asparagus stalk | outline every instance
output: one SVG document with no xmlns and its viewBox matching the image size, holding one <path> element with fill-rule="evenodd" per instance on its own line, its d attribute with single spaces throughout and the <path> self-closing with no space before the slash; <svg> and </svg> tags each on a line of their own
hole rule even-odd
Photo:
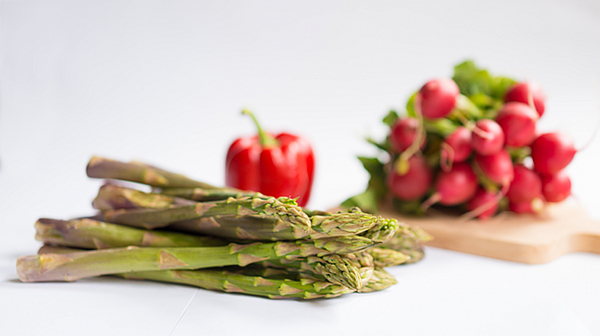
<svg viewBox="0 0 600 336">
<path fill-rule="evenodd" d="M 388 272 L 384 269 L 379 267 L 375 267 L 372 277 L 366 283 L 363 287 L 359 289 L 359 292 L 365 293 L 383 290 L 388 288 L 395 284 L 397 284 L 397 280 Z"/>
<path fill-rule="evenodd" d="M 321 239 L 348 236 L 360 236 L 371 241 L 376 244 L 389 240 L 394 234 L 400 225 L 395 219 L 389 219 L 364 213 L 357 208 L 353 208 L 346 211 L 333 214 L 320 212 L 311 216 L 311 231 L 301 230 L 296 227 L 290 227 L 280 222 L 264 218 L 259 222 L 257 218 L 239 217 L 228 215 L 211 217 L 180 221 L 172 223 L 169 227 L 174 229 L 192 233 L 209 235 L 232 239 L 255 240 L 276 240 Z"/>
<path fill-rule="evenodd" d="M 289 272 L 298 272 L 307 274 L 316 278 L 316 279 L 342 285 L 355 290 L 359 290 L 372 274 L 373 264 L 372 258 L 368 254 L 364 253 L 342 255 L 334 254 L 323 256 L 311 256 L 304 258 L 287 258 L 275 259 L 258 263 L 258 265 L 268 268 L 278 268 L 283 269 Z"/>
<path fill-rule="evenodd" d="M 219 216 L 175 222 L 168 227 L 192 233 L 203 234 L 232 239 L 265 240 L 282 240 L 317 239 L 329 237 L 357 235 L 371 229 L 375 231 L 380 230 L 383 222 L 385 221 L 382 217 L 364 213 L 355 209 L 351 211 L 327 215 L 315 215 L 311 217 L 311 230 L 307 231 L 296 228 L 277 221 L 264 218 L 260 221 L 251 217 L 242 218 L 234 216 Z"/>
<path fill-rule="evenodd" d="M 204 269 L 190 271 L 180 270 L 133 272 L 119 275 L 127 279 L 143 279 L 164 282 L 184 284 L 213 290 L 267 297 L 273 299 L 297 298 L 302 299 L 331 298 L 355 291 L 343 286 L 324 282 L 305 279 L 298 281 L 287 279 L 277 279 L 239 274 L 226 269 Z"/>
<path fill-rule="evenodd" d="M 373 257 L 374 266 L 379 268 L 388 267 L 399 265 L 409 261 L 410 257 L 398 251 L 391 249 L 380 248 L 376 246 L 371 248 L 366 251 Z"/>
<path fill-rule="evenodd" d="M 378 244 L 389 240 L 393 237 L 398 229 L 401 225 L 396 219 L 379 217 L 379 221 L 374 226 L 362 233 L 360 235 Z"/>
<path fill-rule="evenodd" d="M 162 209 L 124 209 L 104 211 L 104 216 L 107 222 L 122 224 L 150 229 L 164 227 L 174 222 L 200 218 L 212 218 L 218 216 L 228 216 L 258 218 L 270 218 L 289 226 L 309 232 L 311 226 L 310 219 L 296 203 L 293 199 L 282 197 L 278 198 L 254 196 L 235 199 L 231 198 L 225 201 L 208 202 L 174 206 Z"/>
<path fill-rule="evenodd" d="M 275 218 L 260 218 L 247 216 L 241 217 L 233 215 L 207 217 L 174 222 L 167 227 L 170 229 L 186 232 L 194 234 L 207 235 L 234 240 L 268 241 L 295 240 L 309 238 L 312 231 L 305 230 L 291 226 Z"/>
<path fill-rule="evenodd" d="M 357 261 L 360 266 L 360 272 L 362 281 L 362 285 L 359 289 L 365 286 L 371 279 L 373 275 L 374 269 L 374 262 L 373 258 L 370 254 L 365 251 L 361 252 L 352 254 L 354 255 Z"/>
<path fill-rule="evenodd" d="M 87 176 L 92 178 L 115 179 L 128 181 L 146 184 L 155 187 L 174 187 L 193 188 L 197 187 L 207 189 L 214 189 L 214 186 L 201 182 L 190 179 L 182 175 L 174 173 L 152 166 L 137 162 L 126 163 L 99 157 L 92 157 L 87 166 Z"/>
<path fill-rule="evenodd" d="M 44 245 L 40 247 L 37 254 L 39 255 L 44 254 L 48 254 L 52 253 L 57 254 L 65 254 L 84 251 L 84 250 L 71 247 L 62 246 L 48 245 L 44 244 Z"/>
<path fill-rule="evenodd" d="M 94 208 L 103 211 L 122 209 L 127 209 L 146 208 L 159 209 L 168 208 L 173 206 L 195 204 L 195 202 L 190 200 L 153 193 L 147 193 L 137 190 L 111 184 L 107 184 L 100 187 L 99 191 L 92 204 Z"/>
<path fill-rule="evenodd" d="M 113 274 L 126 279 L 143 280 L 148 280 L 171 283 L 176 283 L 194 286 L 206 289 L 235 293 L 239 293 L 266 297 L 274 299 L 287 298 L 313 299 L 318 298 L 331 298 L 355 291 L 343 286 L 304 277 L 300 274 L 290 274 L 286 271 L 267 268 L 254 269 L 246 267 L 226 267 L 220 268 L 189 270 L 144 271 Z M 61 254 L 72 253 L 79 250 L 69 248 L 44 245 L 37 254 L 57 253 Z"/>
<path fill-rule="evenodd" d="M 224 200 L 233 197 L 235 198 L 254 195 L 255 193 L 232 188 L 217 188 L 213 189 L 197 188 L 161 188 L 159 193 L 165 195 L 196 201 L 207 201 Z"/>
<path fill-rule="evenodd" d="M 311 226 L 314 232 L 310 235 L 312 239 L 316 239 L 331 236 L 341 236 L 354 235 L 364 233 L 370 235 L 372 239 L 377 240 L 375 236 L 374 232 L 378 232 L 382 235 L 386 235 L 388 229 L 396 230 L 398 221 L 386 219 L 380 216 L 376 216 L 362 212 L 359 208 L 351 208 L 346 211 L 342 211 L 332 214 L 315 214 L 311 216 Z"/>
<path fill-rule="evenodd" d="M 36 233 L 36 240 L 49 244 L 55 244 L 74 247 L 92 249 L 102 249 L 132 246 L 155 247 L 195 247 L 226 246 L 229 242 L 216 238 L 174 232 L 145 230 L 88 219 L 74 219 L 66 221 L 46 218 L 41 218 L 35 223 Z"/>
<path fill-rule="evenodd" d="M 410 257 L 404 264 L 411 264 L 420 261 L 425 255 L 423 244 L 433 238 L 426 232 L 420 228 L 416 227 L 400 226 L 394 235 L 388 240 L 377 246 L 380 248 L 392 249 L 402 253 Z"/>
<path fill-rule="evenodd" d="M 421 260 L 425 257 L 425 253 L 424 248 L 421 244 L 420 246 L 416 246 L 410 249 L 406 249 L 400 250 L 403 254 L 405 254 L 410 257 L 409 258 L 404 264 L 412 264 L 417 262 Z"/>
</svg>

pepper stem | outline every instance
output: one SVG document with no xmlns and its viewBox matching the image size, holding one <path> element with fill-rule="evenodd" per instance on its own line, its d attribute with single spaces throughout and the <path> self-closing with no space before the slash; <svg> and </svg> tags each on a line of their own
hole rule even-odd
<svg viewBox="0 0 600 336">
<path fill-rule="evenodd" d="M 252 119 L 257 129 L 261 146 L 264 147 L 271 147 L 278 146 L 278 141 L 274 137 L 267 133 L 263 130 L 258 122 L 258 121 L 251 111 L 244 109 L 241 114 L 248 115 L 252 118 Z"/>
</svg>

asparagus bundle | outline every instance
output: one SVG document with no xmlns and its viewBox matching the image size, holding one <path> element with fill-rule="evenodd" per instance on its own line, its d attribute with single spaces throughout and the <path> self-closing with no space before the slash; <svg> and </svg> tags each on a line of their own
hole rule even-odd
<svg viewBox="0 0 600 336">
<path fill-rule="evenodd" d="M 396 283 L 396 279 L 382 268 L 417 261 L 423 256 L 422 242 L 429 238 L 425 233 L 391 219 L 365 213 L 356 207 L 335 213 L 303 209 L 292 199 L 284 197 L 277 198 L 230 188 L 220 188 L 138 162 L 126 163 L 95 157 L 87 165 L 88 177 L 117 179 L 149 185 L 153 191 L 148 193 L 111 184 L 102 186 L 92 204 L 101 213 L 93 217 L 64 220 L 41 218 L 35 223 L 36 239 L 55 246 L 44 246 L 37 255 L 20 257 L 17 262 L 17 273 L 23 282 L 52 281 L 70 281 L 98 275 L 116 275 L 121 277 L 187 284 L 208 289 L 278 298 L 302 298 L 333 297 L 352 292 L 369 292 L 384 289 Z"/>
<path fill-rule="evenodd" d="M 36 232 L 35 239 L 46 244 L 54 244 L 79 248 L 96 249 L 114 248 L 132 246 L 159 247 L 178 247 L 223 246 L 229 243 L 224 240 L 207 236 L 199 236 L 175 232 L 146 230 L 97 221 L 92 219 L 75 219 L 67 221 L 42 218 L 35 223 Z M 308 270 L 315 274 L 320 274 L 326 279 L 347 278 L 343 280 L 331 281 L 340 284 L 344 283 L 351 288 L 359 288 L 367 276 L 355 276 L 361 272 L 355 255 L 348 254 L 347 257 L 355 261 L 340 260 L 341 256 L 337 255 L 331 255 L 321 258 L 314 256 L 306 258 L 290 258 L 274 259 L 260 263 L 266 266 L 282 268 Z M 377 247 L 372 247 L 367 250 L 370 260 L 366 265 L 370 267 L 389 267 L 411 262 L 410 257 L 396 250 Z M 329 265 L 323 266 L 324 260 L 329 261 Z M 328 274 L 322 274 L 324 270 Z M 408 251 L 414 255 L 415 252 Z"/>
<path fill-rule="evenodd" d="M 176 232 L 154 231 L 139 229 L 88 219 L 77 219 L 66 221 L 42 218 L 35 223 L 36 239 L 46 244 L 56 244 L 70 247 L 96 249 L 116 248 L 131 246 L 160 247 L 200 247 L 221 246 L 228 245 L 227 241 L 211 237 L 190 235 Z M 364 280 L 368 280 L 364 267 L 374 268 L 372 257 L 367 256 L 372 261 L 360 263 L 354 254 L 347 254 L 343 256 L 335 254 L 321 256 L 295 257 L 288 256 L 278 259 L 272 259 L 261 263 L 262 265 L 296 270 L 311 273 L 321 280 L 325 280 L 357 290 L 362 286 Z"/>
</svg>

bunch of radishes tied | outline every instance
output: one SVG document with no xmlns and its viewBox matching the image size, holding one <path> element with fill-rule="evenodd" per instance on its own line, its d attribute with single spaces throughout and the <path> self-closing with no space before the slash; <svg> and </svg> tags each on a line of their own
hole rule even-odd
<svg viewBox="0 0 600 336">
<path fill-rule="evenodd" d="M 403 116 L 392 110 L 383 121 L 391 128 L 384 142 L 369 141 L 388 154 L 374 158 L 359 157 L 364 166 L 372 174 L 366 191 L 345 201 L 344 206 L 357 205 L 373 211 L 384 202 L 390 202 L 398 211 L 406 213 L 422 213 L 432 206 L 459 210 L 463 217 L 486 219 L 505 209 L 518 213 L 538 213 L 544 210 L 548 202 L 563 202 L 571 193 L 571 182 L 564 170 L 577 153 L 572 140 L 565 134 L 558 132 L 541 133 L 535 125 L 545 112 L 545 96 L 540 86 L 532 82 L 520 81 L 505 77 L 492 76 L 488 71 L 479 68 L 470 60 L 456 66 L 453 78 L 438 78 L 429 81 L 410 97 Z"/>
</svg>

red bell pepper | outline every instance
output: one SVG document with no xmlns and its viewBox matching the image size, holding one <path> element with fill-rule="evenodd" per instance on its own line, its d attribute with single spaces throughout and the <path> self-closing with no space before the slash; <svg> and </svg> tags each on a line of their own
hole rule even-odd
<svg viewBox="0 0 600 336">
<path fill-rule="evenodd" d="M 308 141 L 298 136 L 287 133 L 281 133 L 275 136 L 263 131 L 255 117 L 251 112 L 245 110 L 241 113 L 251 116 L 258 130 L 258 135 L 251 137 L 240 137 L 232 143 L 228 151 L 226 161 L 226 185 L 235 188 L 260 192 L 266 195 L 277 197 L 283 196 L 297 198 L 298 205 L 305 206 L 309 199 L 313 181 L 315 160 L 312 149 Z"/>
</svg>

